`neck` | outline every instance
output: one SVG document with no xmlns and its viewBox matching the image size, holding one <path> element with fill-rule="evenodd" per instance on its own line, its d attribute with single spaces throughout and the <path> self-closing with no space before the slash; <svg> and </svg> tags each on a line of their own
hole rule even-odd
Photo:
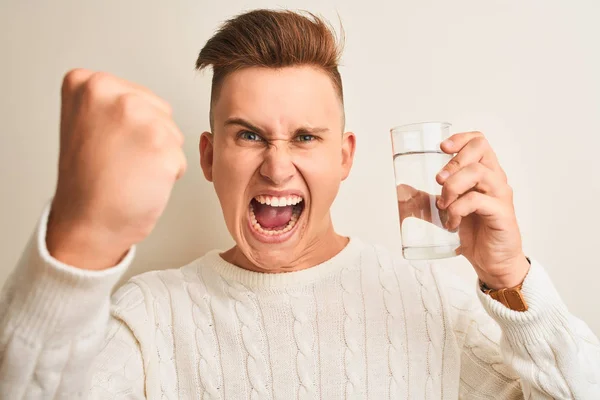
<svg viewBox="0 0 600 400">
<path fill-rule="evenodd" d="M 335 232 L 331 224 L 326 231 L 312 239 L 302 246 L 302 250 L 296 250 L 292 252 L 294 255 L 293 260 L 286 260 L 285 264 L 279 263 L 275 265 L 265 265 L 252 262 L 237 245 L 220 255 L 226 261 L 239 267 L 250 271 L 268 273 L 277 273 L 292 272 L 307 269 L 318 265 L 330 259 L 340 252 L 349 243 L 349 238 L 340 235 Z M 287 258 L 288 252 L 284 252 Z"/>
</svg>

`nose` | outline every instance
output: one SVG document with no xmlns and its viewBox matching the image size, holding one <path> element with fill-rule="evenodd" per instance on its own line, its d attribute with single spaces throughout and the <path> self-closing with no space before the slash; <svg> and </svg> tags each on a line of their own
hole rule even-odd
<svg viewBox="0 0 600 400">
<path fill-rule="evenodd" d="M 290 150 L 287 145 L 287 141 L 272 142 L 266 150 L 264 159 L 259 171 L 261 176 L 277 186 L 281 186 L 290 181 L 296 172 L 296 168 L 292 160 Z"/>
</svg>

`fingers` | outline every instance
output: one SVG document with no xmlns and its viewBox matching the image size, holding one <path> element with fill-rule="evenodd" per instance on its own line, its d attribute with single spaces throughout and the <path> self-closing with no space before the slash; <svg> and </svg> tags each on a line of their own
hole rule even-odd
<svg viewBox="0 0 600 400">
<path fill-rule="evenodd" d="M 173 121 L 166 118 L 155 117 L 132 126 L 132 130 L 126 133 L 133 138 L 133 143 L 140 148 L 153 153 L 160 153 L 171 148 L 181 150 L 184 142 L 184 137 Z"/>
<path fill-rule="evenodd" d="M 75 69 L 68 72 L 63 79 L 62 92 L 63 104 L 70 102 L 80 102 L 85 95 L 95 99 L 104 98 L 108 100 L 118 98 L 124 95 L 132 94 L 136 94 L 140 96 L 159 110 L 169 116 L 172 116 L 172 108 L 167 102 L 148 89 L 140 85 L 127 81 L 105 72 L 99 72 L 83 69 Z"/>
<path fill-rule="evenodd" d="M 169 103 L 152 92 L 152 91 L 145 87 L 132 82 L 127 81 L 115 76 L 110 75 L 109 77 L 120 87 L 121 87 L 124 93 L 128 91 L 142 96 L 150 102 L 157 108 L 169 116 L 173 115 L 172 114 L 172 109 Z"/>
<path fill-rule="evenodd" d="M 171 133 L 176 141 L 180 148 L 184 145 L 185 137 L 176 124 L 172 119 L 166 119 L 165 122 L 166 126 L 165 126 L 167 130 Z"/>
<path fill-rule="evenodd" d="M 151 131 L 146 133 L 147 138 L 158 152 L 167 152 L 167 170 L 171 172 L 177 181 L 184 175 L 187 169 L 187 160 L 182 148 L 184 137 L 172 120 L 164 118 L 158 121 Z"/>
<path fill-rule="evenodd" d="M 73 69 L 67 73 L 63 79 L 61 90 L 62 110 L 71 109 L 74 103 L 79 101 L 80 93 L 84 83 L 90 78 L 94 71 L 83 69 Z"/>
<path fill-rule="evenodd" d="M 157 170 L 162 172 L 160 173 L 165 173 L 168 178 L 177 181 L 183 177 L 187 169 L 188 164 L 184 153 L 182 149 L 175 146 L 170 147 L 164 148 L 152 155 L 154 162 L 160 163 L 160 168 Z"/>
<path fill-rule="evenodd" d="M 451 154 L 456 154 L 444 168 L 440 172 L 437 177 L 438 183 L 442 184 L 445 179 L 454 173 L 468 165 L 474 163 L 481 163 L 493 171 L 500 173 L 505 176 L 504 172 L 500 166 L 496 156 L 489 143 L 481 132 L 466 132 L 453 135 L 441 144 L 441 149 L 445 152 Z"/>
<path fill-rule="evenodd" d="M 466 132 L 453 135 L 446 141 L 441 144 L 440 148 L 447 153 L 456 154 L 442 169 L 435 178 L 442 187 L 442 192 L 437 202 L 438 209 L 447 211 L 446 229 L 456 230 L 464 217 L 474 213 L 485 219 L 496 221 L 496 225 L 500 224 L 498 218 L 504 218 L 509 216 L 506 210 L 510 210 L 512 206 L 512 190 L 508 184 L 506 175 L 499 163 L 495 154 L 487 140 L 481 132 Z"/>
<path fill-rule="evenodd" d="M 397 199 L 399 202 L 403 202 L 408 201 L 416 197 L 416 196 L 420 191 L 409 185 L 405 184 L 398 184 L 396 190 L 397 188 Z"/>
<path fill-rule="evenodd" d="M 443 227 L 443 225 L 437 213 L 432 213 L 432 209 L 435 209 L 436 196 L 414 188 L 405 184 L 401 184 L 397 186 L 398 208 L 401 224 L 407 217 L 413 217 L 421 219 L 425 221 L 433 223 L 438 226 Z"/>
<path fill-rule="evenodd" d="M 83 69 L 73 69 L 66 74 L 63 81 L 62 90 L 63 109 L 76 111 L 75 105 L 88 100 L 92 108 L 105 106 L 110 108 L 114 111 L 111 119 L 121 119 L 131 128 L 130 132 L 134 135 L 135 140 L 141 147 L 151 150 L 156 153 L 166 153 L 167 170 L 171 172 L 176 179 L 181 178 L 187 169 L 187 162 L 181 148 L 185 138 L 171 117 L 172 109 L 168 103 L 143 86 L 132 83 L 107 73 Z"/>
<path fill-rule="evenodd" d="M 445 228 L 451 231 L 456 231 L 464 218 L 474 213 L 485 219 L 488 219 L 488 224 L 493 228 L 502 229 L 498 224 L 507 217 L 504 204 L 500 200 L 476 191 L 471 191 L 458 199 L 447 208 L 448 218 Z"/>
<path fill-rule="evenodd" d="M 67 95 L 74 92 L 85 82 L 92 76 L 94 72 L 89 70 L 83 69 L 74 69 L 68 72 L 67 72 L 63 80 L 62 87 L 62 92 L 63 96 Z"/>
<path fill-rule="evenodd" d="M 437 202 L 438 208 L 443 209 L 454 202 L 461 196 L 469 191 L 473 190 L 496 197 L 501 198 L 508 194 L 510 189 L 501 176 L 491 170 L 480 163 L 477 163 L 468 165 L 452 175 L 447 179 L 442 187 L 442 192 L 440 197 Z"/>
<path fill-rule="evenodd" d="M 450 137 L 441 144 L 441 149 L 447 153 L 456 153 L 461 149 L 469 142 L 474 139 L 479 138 L 484 138 L 483 132 L 475 131 L 471 131 L 469 132 L 464 132 L 455 134 Z"/>
</svg>

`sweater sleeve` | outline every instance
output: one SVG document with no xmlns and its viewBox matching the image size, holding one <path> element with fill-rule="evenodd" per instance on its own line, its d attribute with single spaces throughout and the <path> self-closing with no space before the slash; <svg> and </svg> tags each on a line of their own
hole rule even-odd
<svg viewBox="0 0 600 400">
<path fill-rule="evenodd" d="M 478 398 L 484 394 L 499 399 L 528 398 L 537 399 L 600 399 L 600 343 L 585 323 L 569 313 L 548 276 L 540 264 L 533 260 L 530 271 L 524 282 L 522 291 L 529 308 L 526 312 L 513 311 L 480 291 L 478 287 L 476 291 L 484 310 L 479 307 L 459 307 L 458 325 L 457 336 L 462 337 L 461 378 L 460 390 L 464 398 Z"/>
<path fill-rule="evenodd" d="M 66 265 L 51 257 L 44 243 L 49 206 L 44 212 L 35 233 L 29 242 L 12 274 L 0 293 L 0 399 L 74 398 L 107 398 L 100 394 L 102 389 L 112 390 L 109 380 L 101 379 L 108 373 L 122 367 L 125 353 L 118 349 L 125 347 L 133 352 L 127 360 L 136 369 L 135 373 L 127 372 L 131 375 L 142 374 L 142 366 L 134 337 L 124 324 L 110 315 L 110 292 L 133 259 L 135 250 L 131 250 L 118 266 L 102 271 L 86 271 Z"/>
</svg>

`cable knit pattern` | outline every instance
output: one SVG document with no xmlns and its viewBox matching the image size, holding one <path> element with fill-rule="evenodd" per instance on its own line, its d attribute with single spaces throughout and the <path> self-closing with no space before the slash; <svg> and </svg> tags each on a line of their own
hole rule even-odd
<svg viewBox="0 0 600 400">
<path fill-rule="evenodd" d="M 379 248 L 377 254 L 379 266 L 379 282 L 381 286 L 386 313 L 385 320 L 385 329 L 388 341 L 388 365 L 390 377 L 389 384 L 389 399 L 408 399 L 408 369 L 408 362 L 405 361 L 409 359 L 408 354 L 406 324 L 404 313 L 404 303 L 403 299 L 400 304 L 397 303 L 398 298 L 402 298 L 399 290 L 399 286 L 396 275 L 393 269 L 393 263 L 391 259 L 381 260 L 381 254 L 386 254 Z"/>
<path fill-rule="evenodd" d="M 482 326 L 474 320 L 471 325 L 471 336 L 464 346 L 465 351 L 470 351 L 472 356 L 477 358 L 483 365 L 488 365 L 501 376 L 505 378 L 507 385 L 518 379 L 518 375 L 509 367 L 503 363 L 501 355 L 499 351 L 495 352 L 490 352 L 489 349 L 497 346 L 499 340 L 491 338 L 490 325 Z"/>
<path fill-rule="evenodd" d="M 168 400 L 178 398 L 176 370 L 175 363 L 175 352 L 173 332 L 173 327 L 171 317 L 172 306 L 169 299 L 154 298 L 153 303 L 154 315 L 156 323 L 155 333 L 156 347 L 158 355 L 160 374 L 165 378 L 160 380 L 162 395 L 161 399 Z M 158 275 L 165 288 L 168 292 L 167 286 L 160 275 Z"/>
<path fill-rule="evenodd" d="M 244 347 L 246 351 L 246 373 L 252 388 L 251 396 L 251 400 L 264 399 L 271 399 L 271 394 L 269 387 L 269 373 L 267 367 L 267 361 L 265 357 L 266 340 L 261 332 L 259 323 L 262 319 L 260 313 L 257 302 L 252 300 L 253 294 L 250 290 L 240 283 L 236 282 L 230 282 L 225 279 L 221 279 L 227 288 L 227 292 L 235 302 L 235 314 L 240 324 L 241 336 Z"/>
<path fill-rule="evenodd" d="M 112 313 L 115 318 L 110 320 L 106 341 L 95 360 L 94 368 L 97 372 L 93 377 L 92 381 L 91 394 L 94 398 L 119 399 L 129 397 L 139 396 L 144 392 L 143 383 L 143 359 L 139 347 L 135 346 L 136 340 L 129 327 L 121 322 L 129 315 L 135 315 L 146 316 L 144 299 L 141 289 L 134 283 L 129 282 L 119 289 L 113 296 Z"/>
<path fill-rule="evenodd" d="M 311 303 L 310 298 L 303 293 L 299 293 L 295 291 L 288 292 L 292 314 L 294 319 L 293 328 L 294 339 L 297 347 L 296 366 L 300 385 L 296 399 L 303 400 L 315 399 L 317 396 L 315 378 L 315 365 L 314 354 L 315 336 L 314 327 L 309 316 L 314 316 L 316 312 L 314 303 Z"/>
<path fill-rule="evenodd" d="M 425 399 L 441 399 L 443 395 L 440 390 L 442 386 L 440 381 L 442 376 L 442 364 L 445 341 L 445 329 L 440 300 L 437 287 L 431 273 L 431 265 L 424 265 L 413 263 L 416 280 L 419 285 L 420 295 L 424 312 L 426 331 L 426 336 L 428 341 L 427 352 L 427 375 L 424 382 L 425 386 Z"/>
<path fill-rule="evenodd" d="M 91 390 L 92 395 L 99 398 L 121 399 L 129 395 L 135 394 L 138 395 L 143 392 L 143 387 L 137 383 L 143 378 L 143 370 L 140 368 L 143 364 L 142 357 L 139 351 L 130 345 L 135 340 L 125 325 L 116 324 L 109 334 L 109 347 L 104 347 L 99 353 L 97 362 L 98 366 L 97 371 L 93 379 Z"/>
<path fill-rule="evenodd" d="M 523 382 L 523 375 L 528 375 L 532 369 L 530 359 L 535 365 L 534 372 L 524 392 L 540 398 L 544 393 L 552 393 L 555 398 L 600 398 L 600 385 L 596 382 L 600 373 L 593 368 L 581 368 L 600 357 L 598 340 L 588 329 L 584 329 L 585 324 L 570 314 L 558 295 L 551 281 L 537 261 L 531 260 L 531 267 L 522 287 L 522 292 L 529 307 L 528 312 L 520 313 L 507 309 L 478 290 L 476 292 L 485 310 L 500 326 L 503 332 L 500 342 L 500 350 L 504 363 L 510 363 Z M 547 292 L 542 295 L 542 286 Z M 515 330 L 515 324 L 521 327 Z"/>
<path fill-rule="evenodd" d="M 484 311 L 478 303 L 472 301 L 473 293 L 469 293 L 468 287 L 454 276 L 445 275 L 443 279 L 446 284 L 446 290 L 448 293 L 449 304 L 457 314 L 456 322 L 455 333 L 461 340 L 465 352 L 469 353 L 470 357 L 477 360 L 483 365 L 488 365 L 498 373 L 500 378 L 503 378 L 506 384 L 513 384 L 518 379 L 518 375 L 507 365 L 502 362 L 502 358 L 498 346 L 500 339 L 499 332 L 493 324 L 481 324 L 471 317 L 478 315 L 481 319 L 485 318 Z M 496 351 L 490 351 L 490 349 L 496 349 Z"/>
<path fill-rule="evenodd" d="M 364 307 L 362 303 L 363 299 L 360 284 L 360 269 L 349 267 L 343 269 L 341 273 L 341 284 L 343 291 L 343 303 L 344 315 L 343 330 L 346 349 L 344 355 L 344 360 L 345 372 L 347 380 L 346 387 L 346 398 L 354 398 L 361 393 L 361 381 L 363 377 L 359 375 L 362 371 L 362 366 L 364 359 L 360 350 L 359 343 L 364 340 L 364 328 L 361 328 L 363 311 Z"/>
<path fill-rule="evenodd" d="M 201 277 L 201 268 L 197 266 L 194 268 L 187 268 L 183 269 L 183 275 L 186 281 L 186 285 L 187 291 L 192 302 L 192 313 L 195 326 L 195 332 L 196 348 L 199 356 L 198 363 L 199 380 L 202 388 L 201 398 L 207 400 L 222 399 L 222 385 L 219 347 L 215 329 L 215 324 L 210 305 L 210 297 Z"/>
<path fill-rule="evenodd" d="M 600 342 L 584 323 L 569 313 L 542 267 L 534 261 L 522 289 L 530 310 L 515 313 L 476 289 L 475 281 L 458 290 L 450 287 L 450 280 L 441 276 L 447 269 L 426 265 L 411 267 L 402 260 L 353 238 L 341 252 L 323 264 L 301 271 L 279 274 L 263 274 L 241 269 L 224 261 L 216 250 L 184 268 L 147 273 L 134 278 L 111 299 L 110 292 L 133 258 L 133 249 L 120 265 L 105 271 L 85 271 L 62 264 L 50 256 L 44 246 L 46 215 L 0 298 L 11 300 L 0 305 L 0 399 L 59 399 L 250 399 L 365 399 L 408 398 L 421 399 L 482 399 L 557 398 L 600 399 Z"/>
</svg>

